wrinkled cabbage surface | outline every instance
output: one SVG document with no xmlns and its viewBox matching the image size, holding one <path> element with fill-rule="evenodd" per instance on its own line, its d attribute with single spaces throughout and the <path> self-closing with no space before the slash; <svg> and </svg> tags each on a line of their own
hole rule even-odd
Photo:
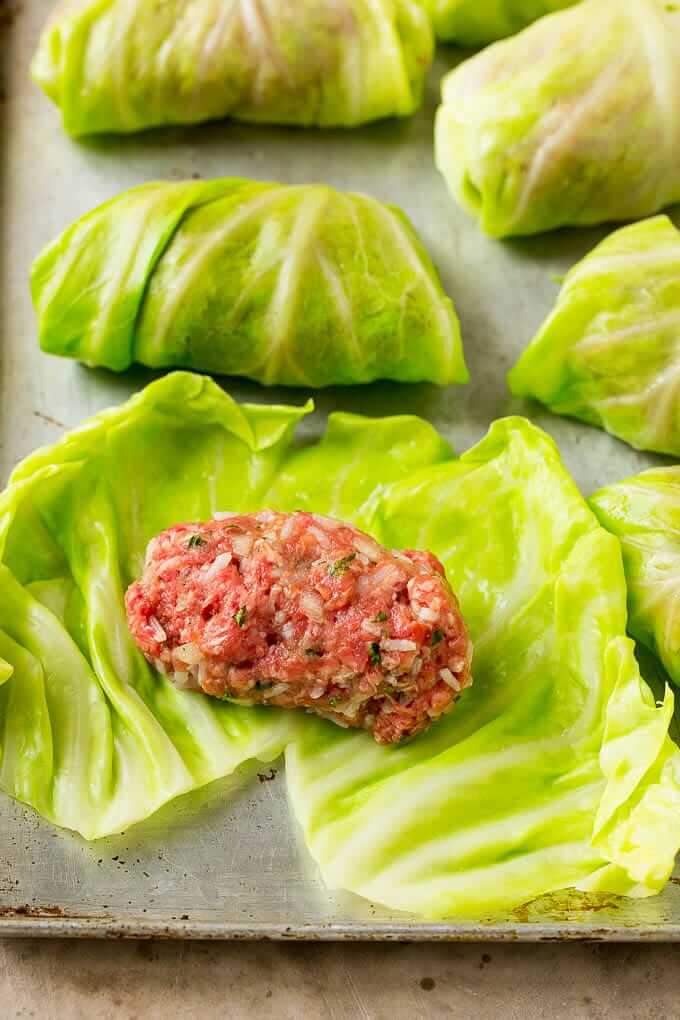
<svg viewBox="0 0 680 1020">
<path fill-rule="evenodd" d="M 444 79 L 436 126 L 436 160 L 455 199 L 478 218 L 485 232 L 498 237 L 532 234 L 567 225 L 583 225 L 644 217 L 680 200 L 680 6 L 660 0 L 586 0 L 578 5 L 538 21 L 517 36 L 493 46 L 459 66 Z"/>
<path fill-rule="evenodd" d="M 590 503 L 603 526 L 618 537 L 622 545 L 628 592 L 630 632 L 659 657 L 671 678 L 680 686 L 680 467 L 656 468 L 601 490 L 591 498 Z"/>
<path fill-rule="evenodd" d="M 436 36 L 440 39 L 464 46 L 482 46 L 518 32 L 532 22 L 543 16 L 573 5 L 578 0 L 425 0 L 425 4 L 431 15 Z"/>
<path fill-rule="evenodd" d="M 569 415 L 601 427 L 639 449 L 680 455 L 680 233 L 667 217 L 661 216 L 615 231 L 569 272 L 554 310 L 508 376 L 514 394 L 537 398 L 557 413 Z"/>
<path fill-rule="evenodd" d="M 127 133 L 162 124 L 193 123 L 229 116 L 243 121 L 326 126 L 354 126 L 383 117 L 410 115 L 420 104 L 424 79 L 432 59 L 433 37 L 427 15 L 417 0 L 162 0 L 66 0 L 58 6 L 44 30 L 31 66 L 32 78 L 61 109 L 65 129 L 74 136 L 105 132 Z"/>
<path fill-rule="evenodd" d="M 292 187 L 235 179 L 142 185 L 110 201 L 72 225 L 35 260 L 31 282 L 42 350 L 120 371 L 137 361 L 153 367 L 174 366 L 248 377 L 264 383 L 315 387 L 367 382 L 383 377 L 401 381 L 464 382 L 467 378 L 457 317 L 429 258 L 409 221 L 399 210 L 362 195 L 344 194 L 322 185 Z"/>
<path fill-rule="evenodd" d="M 680 839 L 680 754 L 667 735 L 674 702 L 668 690 L 659 706 L 641 679 L 626 628 L 626 594 L 619 542 L 600 527 L 563 468 L 552 440 L 522 418 L 497 421 L 483 441 L 458 460 L 427 422 L 409 416 L 374 420 L 346 414 L 332 415 L 325 436 L 311 445 L 295 446 L 292 430 L 308 408 L 236 405 L 212 380 L 177 372 L 156 382 L 122 406 L 98 415 L 55 445 L 35 452 L 17 467 L 0 501 L 0 771 L 0 786 L 59 825 L 74 828 L 90 839 L 126 829 L 171 798 L 227 774 L 247 758 L 270 758 L 285 747 L 290 797 L 308 846 L 328 882 L 393 907 L 431 916 L 476 916 L 514 906 L 544 892 L 569 887 L 642 896 L 658 891 L 669 875 Z M 124 587 L 141 572 L 147 540 L 174 522 L 208 517 L 217 510 L 266 507 L 311 509 L 353 521 L 393 547 L 428 547 L 443 560 L 475 641 L 474 687 L 424 735 L 400 747 L 378 747 L 371 738 L 297 712 L 236 706 L 175 688 L 147 664 L 127 631 L 123 603 Z"/>
</svg>

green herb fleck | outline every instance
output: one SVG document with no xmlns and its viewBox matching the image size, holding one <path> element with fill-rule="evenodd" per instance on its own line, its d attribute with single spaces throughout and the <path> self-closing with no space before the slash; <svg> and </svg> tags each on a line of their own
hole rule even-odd
<svg viewBox="0 0 680 1020">
<path fill-rule="evenodd" d="M 335 707 L 340 703 L 340 699 L 336 696 L 333 696 L 329 698 L 329 704 L 331 707 Z"/>
<path fill-rule="evenodd" d="M 194 534 L 189 537 L 188 544 L 188 548 L 194 548 L 203 546 L 207 544 L 205 539 L 199 534 Z"/>
<path fill-rule="evenodd" d="M 369 658 L 371 665 L 376 666 L 381 664 L 381 660 L 380 647 L 378 642 L 372 642 L 369 647 Z"/>
<path fill-rule="evenodd" d="M 435 629 L 432 634 L 431 641 L 431 645 L 435 646 L 441 642 L 445 636 L 443 631 L 439 629 Z"/>
<path fill-rule="evenodd" d="M 342 576 L 347 570 L 349 565 L 356 557 L 357 553 L 352 553 L 336 561 L 328 567 L 328 574 L 332 577 Z"/>
<path fill-rule="evenodd" d="M 374 622 L 386 622 L 388 618 L 387 612 L 381 611 L 374 617 Z"/>
<path fill-rule="evenodd" d="M 305 655 L 312 657 L 318 657 L 323 655 L 322 649 L 315 647 L 309 647 L 304 650 Z"/>
<path fill-rule="evenodd" d="M 247 614 L 247 610 L 245 606 L 242 606 L 233 616 L 234 620 L 240 628 L 244 627 L 246 622 Z"/>
</svg>

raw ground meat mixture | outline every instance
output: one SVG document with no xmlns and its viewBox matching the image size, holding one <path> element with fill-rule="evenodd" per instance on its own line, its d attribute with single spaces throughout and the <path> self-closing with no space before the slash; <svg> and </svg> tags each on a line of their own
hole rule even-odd
<svg viewBox="0 0 680 1020">
<path fill-rule="evenodd" d="M 125 597 L 129 627 L 146 659 L 180 686 L 244 703 L 308 709 L 341 725 L 368 729 L 380 744 L 394 743 L 421 731 L 450 708 L 469 683 L 472 648 L 460 610 L 438 560 L 429 552 L 388 550 L 356 528 L 329 517 L 304 512 L 286 513 L 265 510 L 247 514 L 218 513 L 211 522 L 176 524 L 149 542 L 143 577 L 131 585 Z"/>
</svg>

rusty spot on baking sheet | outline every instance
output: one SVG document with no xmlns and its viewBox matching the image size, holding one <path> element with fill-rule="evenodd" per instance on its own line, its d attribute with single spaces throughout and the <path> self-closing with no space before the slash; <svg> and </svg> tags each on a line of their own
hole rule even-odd
<svg viewBox="0 0 680 1020">
<path fill-rule="evenodd" d="M 529 910 L 530 904 L 522 904 L 511 911 L 512 918 L 519 923 L 525 924 L 529 924 Z"/>
<path fill-rule="evenodd" d="M 69 921 L 83 922 L 112 920 L 108 915 L 93 913 L 72 913 L 57 905 L 32 905 L 27 903 L 14 906 L 0 906 L 0 919 L 10 920 L 15 919 Z"/>
<path fill-rule="evenodd" d="M 40 419 L 46 423 L 58 428 L 66 430 L 67 426 L 58 420 L 42 412 L 33 410 L 33 415 Z"/>
<path fill-rule="evenodd" d="M 0 907 L 0 916 L 10 916 L 14 915 L 32 917 L 40 917 L 44 916 L 53 917 L 65 917 L 67 916 L 62 908 L 58 906 L 45 906 L 35 907 L 27 904 L 11 907 Z"/>
<path fill-rule="evenodd" d="M 573 919 L 573 914 L 584 913 L 615 912 L 619 910 L 624 902 L 623 898 L 614 895 L 582 893 L 576 890 L 569 890 L 568 894 L 561 893 L 547 894 L 540 899 L 541 913 L 546 912 L 552 916 L 568 922 Z M 531 911 L 536 901 L 519 905 L 509 913 L 514 922 L 522 924 L 532 924 Z M 534 917 L 533 922 L 540 922 L 540 917 Z"/>
<path fill-rule="evenodd" d="M 430 991 L 434 989 L 436 985 L 436 983 L 434 979 L 430 977 L 423 977 L 420 982 L 420 987 L 425 991 Z"/>
</svg>

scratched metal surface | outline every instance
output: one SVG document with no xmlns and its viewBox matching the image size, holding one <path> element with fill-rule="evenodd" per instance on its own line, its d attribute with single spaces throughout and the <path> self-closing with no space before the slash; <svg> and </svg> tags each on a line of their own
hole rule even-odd
<svg viewBox="0 0 680 1020">
<path fill-rule="evenodd" d="M 56 110 L 28 80 L 28 63 L 51 1 L 27 0 L 14 10 L 0 0 L 0 52 L 4 75 L 0 104 L 2 122 L 0 283 L 0 478 L 23 456 L 101 408 L 124 399 L 151 377 L 142 370 L 118 377 L 39 353 L 27 285 L 29 265 L 36 252 L 70 221 L 117 192 L 145 180 L 238 174 L 293 183 L 323 179 L 343 188 L 363 190 L 403 206 L 417 225 L 460 311 L 473 383 L 465 389 L 386 385 L 327 391 L 317 395 L 317 412 L 303 427 L 319 433 L 329 410 L 340 408 L 376 414 L 410 411 L 426 416 L 461 450 L 477 440 L 495 417 L 524 408 L 510 400 L 503 376 L 552 303 L 557 290 L 554 279 L 603 235 L 597 231 L 565 232 L 545 238 L 502 245 L 487 239 L 450 201 L 432 163 L 431 131 L 439 78 L 456 57 L 452 51 L 441 53 L 433 71 L 426 106 L 414 119 L 346 133 L 254 128 L 223 123 L 198 128 L 157 131 L 133 138 L 76 144 L 63 135 Z M 644 901 L 593 900 L 568 894 L 543 900 L 504 917 L 463 924 L 426 924 L 324 888 L 288 813 L 282 769 L 272 771 L 253 767 L 171 805 L 125 835 L 91 845 L 46 823 L 30 810 L 0 795 L 0 934 L 201 937 L 205 938 L 428 939 L 680 939 L 680 887 L 671 883 L 662 896 Z M 654 463 L 597 431 L 529 409 L 535 419 L 557 438 L 566 461 L 585 492 Z M 306 394 L 233 381 L 227 387 L 236 398 L 301 401 Z"/>
</svg>

